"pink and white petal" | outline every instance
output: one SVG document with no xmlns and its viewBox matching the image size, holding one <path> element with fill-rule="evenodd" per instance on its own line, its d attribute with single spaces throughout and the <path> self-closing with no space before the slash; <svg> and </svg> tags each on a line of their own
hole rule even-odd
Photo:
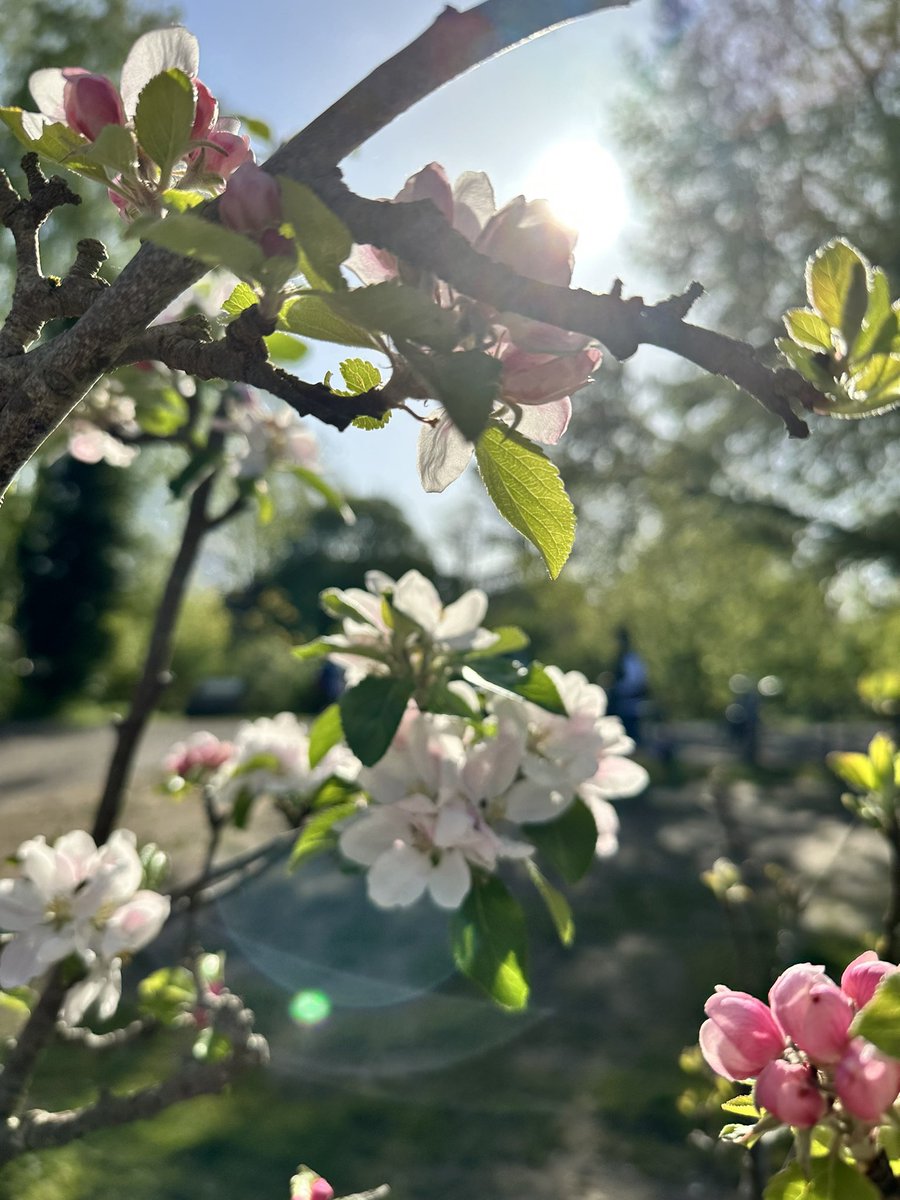
<svg viewBox="0 0 900 1200">
<path fill-rule="evenodd" d="M 66 123 L 64 96 L 66 82 L 73 74 L 86 73 L 83 69 L 44 68 L 31 73 L 28 84 L 29 90 L 41 114 L 52 122 Z"/>
<path fill-rule="evenodd" d="M 417 464 L 421 482 L 425 491 L 431 493 L 441 493 L 464 472 L 473 454 L 474 448 L 445 414 L 434 424 L 424 425 L 420 433 L 417 450 Z"/>
<path fill-rule="evenodd" d="M 412 570 L 405 573 L 397 582 L 393 590 L 392 602 L 394 607 L 417 623 L 427 632 L 433 635 L 437 629 L 443 609 L 440 597 L 433 583 L 417 570 Z"/>
<path fill-rule="evenodd" d="M 17 933 L 43 923 L 46 905 L 46 898 L 29 879 L 5 879 L 0 881 L 0 930 Z"/>
<path fill-rule="evenodd" d="M 435 846 L 446 849 L 458 846 L 471 833 L 473 825 L 472 815 L 462 804 L 449 804 L 439 808 L 433 834 L 433 841 Z"/>
<path fill-rule="evenodd" d="M 97 861 L 97 847 L 93 838 L 84 830 L 74 830 L 60 838 L 54 844 L 60 882 L 65 878 L 66 887 L 71 890 L 86 879 Z"/>
<path fill-rule="evenodd" d="M 137 39 L 131 48 L 122 69 L 120 90 L 126 115 L 133 118 L 139 93 L 151 79 L 170 69 L 178 69 L 192 79 L 197 76 L 199 65 L 199 45 L 195 36 L 182 26 L 173 26 L 148 32 Z"/>
<path fill-rule="evenodd" d="M 449 640 L 470 635 L 479 628 L 487 613 L 488 603 L 486 593 L 479 589 L 471 589 L 445 608 L 437 629 L 437 635 L 444 640 Z"/>
<path fill-rule="evenodd" d="M 413 202 L 429 199 L 449 223 L 453 218 L 454 202 L 453 193 L 445 169 L 438 163 L 432 162 L 408 178 L 404 186 L 395 198 L 395 202 Z"/>
<path fill-rule="evenodd" d="M 488 177 L 484 172 L 467 171 L 459 177 L 454 187 L 454 211 L 453 224 L 456 229 L 473 244 L 484 226 L 496 210 L 496 202 L 492 186 Z"/>
<path fill-rule="evenodd" d="M 0 956 L 0 988 L 11 988 L 26 985 L 43 972 L 44 966 L 38 957 L 38 950 L 43 939 L 40 931 L 36 930 L 30 933 L 23 933 L 16 936 L 4 947 Z"/>
<path fill-rule="evenodd" d="M 431 897 L 439 907 L 449 910 L 458 909 L 471 888 L 471 870 L 461 850 L 449 850 L 441 856 L 440 862 L 431 869 L 427 884 Z"/>
<path fill-rule="evenodd" d="M 56 895 L 58 888 L 57 863 L 55 852 L 48 846 L 44 837 L 40 835 L 25 842 L 18 848 L 17 856 L 21 865 L 22 875 L 31 881 L 38 891 L 48 900 Z"/>
<path fill-rule="evenodd" d="M 616 812 L 612 805 L 592 792 L 587 795 L 581 794 L 594 818 L 597 829 L 597 840 L 595 848 L 595 855 L 600 858 L 612 857 L 618 850 L 618 842 L 619 820 Z"/>
<path fill-rule="evenodd" d="M 520 410 L 521 415 L 518 420 L 517 429 L 525 437 L 531 440 L 550 445 L 557 444 L 568 428 L 572 412 L 572 403 L 568 396 L 537 406 L 523 406 Z"/>
<path fill-rule="evenodd" d="M 110 918 L 103 932 L 100 951 L 105 958 L 110 958 L 124 951 L 133 952 L 143 948 L 158 935 L 169 914 L 171 905 L 169 898 L 145 888 L 137 893 L 131 900 L 117 909 Z"/>
<path fill-rule="evenodd" d="M 513 784 L 506 797 L 506 815 L 509 820 L 518 823 L 542 823 L 551 821 L 562 814 L 571 802 L 572 797 L 549 789 L 526 779 Z"/>
<path fill-rule="evenodd" d="M 600 799 L 630 798 L 637 795 L 645 789 L 649 781 L 648 773 L 643 767 L 631 760 L 613 755 L 604 755 L 599 764 L 596 774 L 590 779 L 579 786 L 579 793 L 585 801 L 590 803 L 589 797 L 594 796 Z"/>
<path fill-rule="evenodd" d="M 422 896 L 426 888 L 431 870 L 429 858 L 406 844 L 397 844 L 380 856 L 372 866 L 367 877 L 368 894 L 373 903 L 382 908 L 405 907 L 413 904 Z"/>
<path fill-rule="evenodd" d="M 344 264 L 364 286 L 388 281 L 395 278 L 398 273 L 397 258 L 388 252 L 370 245 L 354 245 L 350 255 Z"/>
</svg>

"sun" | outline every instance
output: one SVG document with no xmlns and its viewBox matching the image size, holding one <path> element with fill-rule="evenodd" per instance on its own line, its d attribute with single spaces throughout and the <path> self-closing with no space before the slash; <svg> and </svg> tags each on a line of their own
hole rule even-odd
<svg viewBox="0 0 900 1200">
<path fill-rule="evenodd" d="M 536 161 L 526 176 L 525 193 L 528 199 L 546 198 L 556 217 L 579 232 L 579 243 L 582 248 L 606 249 L 616 241 L 628 217 L 628 205 L 623 175 L 612 154 L 592 138 L 582 137 L 558 142 L 550 146 Z"/>
</svg>

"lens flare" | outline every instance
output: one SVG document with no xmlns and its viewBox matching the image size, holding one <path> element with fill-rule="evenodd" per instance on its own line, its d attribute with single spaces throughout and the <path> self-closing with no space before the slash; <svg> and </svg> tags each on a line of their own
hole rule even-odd
<svg viewBox="0 0 900 1200">
<path fill-rule="evenodd" d="M 317 990 L 303 990 L 298 992 L 291 998 L 288 1008 L 291 1019 L 297 1024 L 310 1026 L 319 1024 L 328 1018 L 332 1007 L 330 999 L 324 992 Z"/>
<path fill-rule="evenodd" d="M 547 148 L 528 173 L 525 191 L 528 198 L 545 198 L 558 219 L 578 230 L 580 248 L 608 248 L 616 241 L 628 217 L 628 202 L 622 172 L 612 155 L 592 138 L 573 138 L 554 144 Z"/>
</svg>

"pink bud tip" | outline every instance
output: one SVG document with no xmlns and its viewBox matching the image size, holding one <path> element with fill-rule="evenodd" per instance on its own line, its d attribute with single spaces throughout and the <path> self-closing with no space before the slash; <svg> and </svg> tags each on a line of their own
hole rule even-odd
<svg viewBox="0 0 900 1200">
<path fill-rule="evenodd" d="M 194 120 L 190 135 L 191 139 L 197 139 L 204 138 L 208 135 L 218 116 L 218 102 L 209 89 L 201 80 L 195 78 L 194 83 L 197 95 Z"/>
<path fill-rule="evenodd" d="M 89 73 L 81 73 L 68 78 L 64 86 L 63 101 L 66 120 L 71 128 L 93 142 L 106 125 L 125 125 L 125 113 L 118 91 L 109 79 L 102 75 Z"/>
<path fill-rule="evenodd" d="M 812 1127 L 825 1115 L 826 1102 L 817 1086 L 813 1070 L 808 1064 L 792 1063 L 780 1059 L 768 1064 L 760 1074 L 755 1089 L 756 1102 L 785 1124 L 803 1128 Z"/>
<path fill-rule="evenodd" d="M 310 1192 L 310 1200 L 331 1200 L 334 1196 L 334 1188 L 323 1178 L 319 1176 L 312 1185 Z"/>
<path fill-rule="evenodd" d="M 219 203 L 219 210 L 222 222 L 226 227 L 240 233 L 258 235 L 269 229 L 277 228 L 282 219 L 282 211 L 280 190 L 276 179 L 253 163 L 245 162 L 232 175 Z"/>
</svg>

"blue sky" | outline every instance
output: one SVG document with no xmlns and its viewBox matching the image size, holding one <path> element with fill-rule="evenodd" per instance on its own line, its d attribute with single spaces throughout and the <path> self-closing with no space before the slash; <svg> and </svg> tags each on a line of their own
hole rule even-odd
<svg viewBox="0 0 900 1200">
<path fill-rule="evenodd" d="M 487 171 L 500 203 L 525 190 L 536 164 L 553 144 L 574 138 L 591 138 L 612 149 L 607 115 L 625 76 L 624 44 L 641 45 L 649 36 L 649 2 L 638 0 L 632 7 L 584 18 L 506 54 L 442 88 L 384 130 L 343 165 L 349 183 L 360 192 L 374 196 L 394 195 L 409 174 L 433 159 L 444 164 L 452 178 L 468 168 Z M 332 0 L 326 5 L 303 0 L 288 5 L 279 0 L 181 0 L 185 24 L 200 38 L 201 76 L 219 97 L 223 109 L 266 119 L 280 139 L 292 135 L 382 61 L 419 34 L 444 7 L 438 0 Z M 461 505 L 470 495 L 471 481 L 460 480 L 439 497 L 423 494 L 415 472 L 416 425 L 412 420 L 395 420 L 384 433 L 322 434 L 326 466 L 345 487 L 359 494 L 389 493 L 399 500 L 421 530 L 433 534 L 459 515 Z M 576 283 L 603 291 L 617 273 L 628 278 L 629 264 L 620 239 L 612 246 L 577 252 Z M 298 365 L 305 378 L 319 377 L 342 356 L 322 350 Z"/>
</svg>

